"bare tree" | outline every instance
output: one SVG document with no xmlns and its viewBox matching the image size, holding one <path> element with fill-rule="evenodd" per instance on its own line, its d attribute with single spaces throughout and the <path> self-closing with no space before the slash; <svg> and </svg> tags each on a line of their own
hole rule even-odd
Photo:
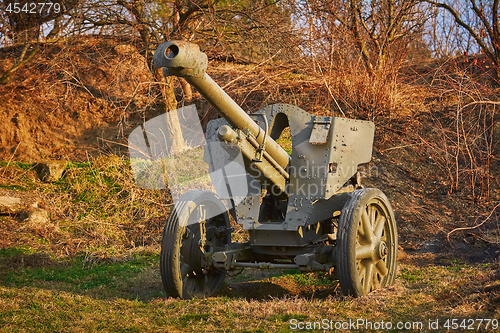
<svg viewBox="0 0 500 333">
<path fill-rule="evenodd" d="M 130 26 L 139 33 L 145 57 L 151 71 L 155 74 L 156 80 L 162 84 L 160 89 L 167 112 L 177 110 L 177 100 L 174 91 L 174 77 L 164 78 L 161 69 L 155 69 L 152 64 L 153 53 L 155 48 L 161 40 L 176 39 L 183 39 L 187 33 L 192 33 L 191 28 L 200 18 L 197 13 L 210 8 L 210 1 L 190 1 L 174 0 L 162 8 L 157 6 L 161 3 L 155 1 L 133 0 L 117 0 L 116 5 L 112 5 L 104 9 L 115 11 L 115 15 L 111 16 L 111 20 L 106 16 L 100 16 L 94 21 L 90 20 L 94 26 L 114 25 L 118 23 Z M 173 153 L 181 152 L 184 148 L 184 141 L 176 113 L 172 113 L 168 124 L 171 135 L 171 149 Z M 190 85 L 181 78 L 184 95 L 190 100 L 192 94 Z M 152 15 L 155 11 L 157 15 Z"/>
<path fill-rule="evenodd" d="M 428 6 L 427 10 L 428 20 L 424 29 L 424 32 L 426 43 L 433 54 L 434 58 L 444 58 L 456 55 L 460 53 L 470 53 L 471 49 L 475 46 L 472 37 L 468 34 L 464 34 L 461 27 L 456 24 L 452 16 L 447 12 L 429 4 L 425 4 Z"/>
<path fill-rule="evenodd" d="M 461 27 L 466 30 L 468 34 L 472 37 L 484 54 L 491 60 L 494 65 L 497 82 L 500 75 L 500 45 L 499 0 L 488 1 L 478 0 L 468 0 L 465 7 L 454 1 L 445 1 L 421 0 L 439 8 L 441 8 L 451 14 L 455 22 Z"/>
<path fill-rule="evenodd" d="M 259 14 L 264 18 L 268 17 L 273 18 L 279 17 L 276 3 L 270 0 L 248 1 L 192 0 L 169 0 L 165 1 L 155 0 L 86 0 L 81 7 L 80 14 L 75 20 L 74 28 L 81 33 L 86 32 L 112 34 L 118 26 L 125 29 L 140 38 L 140 50 L 161 87 L 161 95 L 168 111 L 177 109 L 177 101 L 174 91 L 174 85 L 176 78 L 165 78 L 160 70 L 154 69 L 152 63 L 153 54 L 158 44 L 168 40 L 185 40 L 198 43 L 207 50 L 228 50 L 232 44 L 244 45 L 246 42 L 249 48 L 256 46 L 261 40 L 271 44 L 266 38 L 266 31 L 276 30 L 278 20 L 271 25 L 269 20 L 261 19 Z M 183 78 L 179 79 L 183 91 L 184 101 L 188 103 L 192 95 L 191 87 Z M 183 145 L 179 138 L 177 145 Z M 241 36 L 243 32 L 247 33 L 245 37 Z M 173 132 L 181 132 L 172 128 Z"/>
<path fill-rule="evenodd" d="M 0 5 L 0 9 L 4 12 L 5 22 L 4 20 L 5 40 L 10 39 L 15 43 L 19 43 L 24 44 L 28 42 L 37 42 L 41 36 L 40 33 L 41 26 L 45 23 L 57 20 L 72 11 L 78 4 L 78 0 L 52 0 L 41 3 L 23 0 L 22 1 L 6 0 Z"/>
<path fill-rule="evenodd" d="M 312 0 L 310 6 L 317 17 L 321 17 L 329 28 L 330 40 L 345 35 L 351 39 L 362 59 L 366 69 L 370 76 L 375 76 L 387 65 L 389 60 L 394 53 L 396 44 L 401 43 L 405 46 L 410 41 L 412 36 L 422 28 L 425 18 L 422 14 L 416 0 L 383 0 L 379 1 L 343 0 L 330 1 L 322 0 Z"/>
<path fill-rule="evenodd" d="M 0 17 L 1 29 L 3 37 L 3 44 L 19 44 L 23 47 L 17 60 L 14 65 L 3 73 L 0 78 L 0 84 L 6 84 L 10 79 L 12 74 L 29 62 L 35 56 L 39 49 L 38 44 L 42 25 L 52 21 L 55 22 L 54 28 L 58 28 L 60 18 L 68 14 L 77 6 L 78 0 L 55 0 L 41 4 L 33 2 L 23 1 L 5 0 L 0 6 Z M 47 36 L 54 36 L 56 29 L 52 29 Z"/>
</svg>

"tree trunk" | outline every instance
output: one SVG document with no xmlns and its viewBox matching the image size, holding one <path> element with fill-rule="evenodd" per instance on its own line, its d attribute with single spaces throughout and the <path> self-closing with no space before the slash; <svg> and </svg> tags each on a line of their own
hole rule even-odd
<svg viewBox="0 0 500 333">
<path fill-rule="evenodd" d="M 26 58 L 26 55 L 28 50 L 31 44 L 27 43 L 26 43 L 20 56 L 14 65 L 3 74 L 0 78 L 0 84 L 5 84 L 9 82 L 11 75 L 20 68 L 30 61 L 35 55 L 38 51 L 38 47 L 36 46 L 30 53 Z"/>
<path fill-rule="evenodd" d="M 496 59 L 495 58 L 493 62 L 494 72 L 494 85 L 498 86 L 496 87 L 500 86 L 500 46 L 497 51 L 496 49 L 495 51 L 495 55 Z"/>
<path fill-rule="evenodd" d="M 183 78 L 179 77 L 179 80 L 181 84 L 184 95 L 184 100 L 186 104 L 191 102 L 193 97 L 192 89 L 190 84 Z"/>
<path fill-rule="evenodd" d="M 182 135 L 182 130 L 179 121 L 177 111 L 177 102 L 174 91 L 174 77 L 165 77 L 162 72 L 162 68 L 156 70 L 156 76 L 158 81 L 162 83 L 161 89 L 162 95 L 166 110 L 166 122 L 169 133 L 169 141 L 167 145 L 170 155 L 176 155 L 182 153 L 186 148 L 185 142 Z"/>
<path fill-rule="evenodd" d="M 358 12 L 357 8 L 358 4 L 357 0 L 351 0 L 350 7 L 351 30 L 357 47 L 360 52 L 366 69 L 370 77 L 374 77 L 374 69 L 370 59 L 370 55 L 365 42 L 363 39 L 360 29 L 360 25 L 358 16 Z"/>
</svg>

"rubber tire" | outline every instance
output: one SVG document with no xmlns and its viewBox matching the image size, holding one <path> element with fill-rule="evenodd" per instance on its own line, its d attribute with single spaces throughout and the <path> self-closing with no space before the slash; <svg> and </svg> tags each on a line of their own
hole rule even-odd
<svg viewBox="0 0 500 333">
<path fill-rule="evenodd" d="M 220 200 L 211 191 L 191 190 L 181 196 L 168 216 L 164 229 L 161 248 L 160 261 L 160 269 L 163 286 L 167 295 L 176 298 L 190 299 L 194 297 L 203 297 L 211 295 L 221 288 L 226 274 L 225 270 L 212 268 L 205 277 L 202 273 L 199 279 L 187 277 L 189 283 L 186 285 L 186 278 L 182 278 L 181 269 L 181 246 L 183 242 L 184 228 L 179 226 L 187 223 L 186 219 L 190 217 L 188 211 L 193 205 L 197 205 L 209 203 L 216 206 L 217 211 L 225 212 L 206 221 L 206 231 L 211 226 L 231 228 L 226 208 Z M 203 257 L 201 250 L 197 252 L 194 245 L 190 245 L 192 250 L 188 251 L 190 259 L 194 261 L 193 267 L 189 267 L 191 271 L 197 271 L 200 275 L 203 264 L 200 262 Z M 199 223 L 195 223 L 187 226 L 191 235 L 194 235 L 194 242 L 198 241 L 200 230 Z M 225 245 L 231 242 L 230 232 L 217 241 L 219 243 L 216 250 L 223 250 Z M 197 286 L 204 291 L 196 291 Z M 208 287 L 204 285 L 208 283 Z"/>
<path fill-rule="evenodd" d="M 380 283 L 381 288 L 389 286 L 394 283 L 397 269 L 398 243 L 396 224 L 392 208 L 387 198 L 383 192 L 374 188 L 368 188 L 355 191 L 351 193 L 351 198 L 347 201 L 342 210 L 338 221 L 337 244 L 337 272 L 341 288 L 345 295 L 357 297 L 367 294 L 361 284 L 358 269 L 358 262 L 356 259 L 356 246 L 358 235 L 358 227 L 361 220 L 362 210 L 367 208 L 368 204 L 376 204 L 383 212 L 386 217 L 386 222 L 384 226 L 384 231 L 386 235 L 386 243 L 388 251 L 386 265 L 388 273 L 383 277 Z"/>
</svg>

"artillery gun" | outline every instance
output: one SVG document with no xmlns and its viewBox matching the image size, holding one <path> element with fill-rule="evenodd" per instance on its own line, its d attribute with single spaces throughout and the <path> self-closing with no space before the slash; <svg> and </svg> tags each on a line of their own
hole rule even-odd
<svg viewBox="0 0 500 333">
<path fill-rule="evenodd" d="M 165 75 L 174 75 L 185 79 L 192 85 L 214 106 L 223 117 L 209 122 L 206 131 L 206 146 L 204 160 L 212 171 L 220 168 L 234 160 L 235 154 L 241 153 L 243 157 L 240 162 L 246 173 L 244 179 L 249 190 L 245 195 L 234 193 L 234 179 L 231 187 L 231 175 L 224 173 L 224 180 L 216 191 L 230 196 L 229 206 L 215 192 L 191 190 L 183 194 L 175 204 L 167 219 L 163 235 L 160 262 L 162 281 L 167 295 L 180 298 L 202 297 L 212 294 L 220 288 L 228 271 L 250 267 L 264 269 L 297 269 L 303 272 L 321 271 L 336 272 L 344 295 L 359 296 L 392 284 L 395 280 L 398 249 L 396 223 L 390 203 L 380 190 L 373 188 L 362 188 L 358 165 L 370 162 L 374 135 L 373 122 L 336 117 L 314 116 L 292 105 L 282 104 L 270 105 L 253 114 L 247 114 L 206 74 L 207 58 L 197 45 L 180 41 L 162 43 L 155 52 L 154 65 L 158 68 L 163 67 Z M 249 233 L 249 241 L 245 243 L 231 241 L 230 215 Z M 293 150 L 290 156 L 276 141 L 288 126 Z"/>
</svg>

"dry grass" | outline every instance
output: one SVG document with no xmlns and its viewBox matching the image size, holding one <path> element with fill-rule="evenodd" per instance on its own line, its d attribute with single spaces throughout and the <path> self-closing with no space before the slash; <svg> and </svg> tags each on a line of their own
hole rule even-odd
<svg viewBox="0 0 500 333">
<path fill-rule="evenodd" d="M 31 204 L 35 203 L 49 213 L 50 221 L 58 228 L 32 228 L 29 220 L 22 221 L 15 242 L 2 244 L 3 247 L 18 246 L 24 243 L 40 248 L 48 248 L 56 253 L 68 255 L 84 251 L 106 255 L 118 255 L 139 246 L 157 246 L 160 241 L 164 218 L 169 212 L 171 199 L 168 192 L 141 189 L 136 185 L 128 162 L 116 156 L 103 156 L 90 163 L 71 164 L 61 180 L 50 185 L 37 180 L 35 170 L 27 164 L 23 164 L 26 170 L 14 165 L 0 167 L 0 176 L 3 176 L 4 191 L 9 190 L 22 189 L 22 192 L 7 192 L 8 194 L 23 198 Z"/>
<path fill-rule="evenodd" d="M 405 83 L 398 79 L 394 72 L 381 73 L 379 77 L 370 77 L 353 64 L 352 67 L 316 69 L 307 67 L 288 66 L 284 65 L 276 66 L 265 65 L 259 66 L 237 66 L 225 64 L 211 64 L 210 73 L 219 82 L 229 82 L 224 87 L 235 100 L 247 110 L 255 111 L 267 105 L 277 103 L 288 103 L 298 106 L 307 111 L 318 115 L 343 116 L 374 120 L 378 118 L 405 118 L 410 117 L 422 110 L 423 106 L 421 95 L 423 89 Z"/>
<path fill-rule="evenodd" d="M 52 331 L 73 332 L 102 330 L 107 331 L 190 332 L 292 332 L 293 322 L 314 323 L 326 319 L 328 323 L 355 321 L 359 319 L 373 323 L 390 322 L 395 325 L 399 322 L 422 323 L 425 332 L 429 321 L 439 320 L 441 330 L 447 318 L 468 319 L 484 318 L 498 320 L 499 290 L 491 287 L 499 284 L 499 274 L 490 266 L 477 266 L 457 265 L 434 267 L 427 267 L 402 264 L 401 271 L 395 286 L 357 299 L 336 296 L 318 297 L 290 296 L 259 300 L 257 292 L 245 297 L 223 296 L 185 301 L 158 296 L 156 286 L 160 284 L 157 269 L 151 269 L 152 261 L 145 259 L 136 259 L 128 262 L 104 262 L 89 270 L 82 269 L 70 263 L 63 266 L 12 268 L 0 275 L 4 282 L 0 288 L 0 331 L 5 332 L 31 331 L 38 332 Z M 100 285 L 98 279 L 105 276 L 115 282 Z M 49 276 L 60 278 L 57 282 L 47 283 Z M 71 271 L 72 279 L 68 279 L 64 271 Z M 360 326 L 361 331 L 377 331 Z"/>
</svg>

